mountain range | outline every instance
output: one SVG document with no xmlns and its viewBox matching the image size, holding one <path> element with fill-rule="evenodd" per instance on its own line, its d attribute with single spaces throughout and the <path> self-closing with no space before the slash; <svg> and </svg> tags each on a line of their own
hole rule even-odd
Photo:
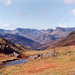
<svg viewBox="0 0 75 75">
<path fill-rule="evenodd" d="M 66 28 L 58 27 L 55 29 L 50 29 L 44 30 L 30 29 L 18 28 L 14 30 L 8 30 L 0 29 L 0 37 L 4 38 L 8 40 L 10 40 L 14 43 L 22 45 L 32 49 L 45 49 L 51 45 L 52 45 L 57 42 L 67 37 L 67 35 L 68 35 L 73 31 L 75 31 L 75 27 L 71 28 Z"/>
</svg>

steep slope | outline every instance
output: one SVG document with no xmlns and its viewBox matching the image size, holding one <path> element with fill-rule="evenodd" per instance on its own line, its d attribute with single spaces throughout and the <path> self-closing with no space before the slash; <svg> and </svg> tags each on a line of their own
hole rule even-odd
<svg viewBox="0 0 75 75">
<path fill-rule="evenodd" d="M 10 41 L 4 39 L 0 37 L 0 53 L 9 54 L 13 54 L 14 52 L 18 54 L 23 54 L 24 51 L 29 50 L 27 48 L 20 45 L 16 45 Z"/>
<path fill-rule="evenodd" d="M 75 45 L 75 31 L 72 32 L 63 40 L 57 43 L 52 47 L 55 47 L 66 46 L 70 46 Z"/>
<path fill-rule="evenodd" d="M 16 51 L 14 50 L 10 47 L 10 45 L 15 46 L 14 44 L 9 41 L 6 40 L 2 38 L 0 38 L 0 53 L 10 54 Z"/>
<path fill-rule="evenodd" d="M 2 60 L 2 56 L 1 55 L 4 54 L 6 55 L 3 55 L 3 58 L 5 58 L 7 54 L 9 56 L 10 58 L 10 56 L 18 58 L 19 57 L 20 58 L 21 57 L 21 53 L 19 51 L 19 47 L 18 47 L 14 44 L 10 42 L 12 41 L 8 41 L 2 38 L 0 38 L 0 56 L 0 60 Z M 2 62 L 1 64 L 3 64 Z"/>
<path fill-rule="evenodd" d="M 35 49 L 41 45 L 42 44 L 40 44 L 36 42 L 34 42 L 34 41 L 22 36 L 10 34 L 0 34 L 0 37 L 4 38 L 11 41 L 12 43 L 19 44 L 31 49 Z"/>
</svg>

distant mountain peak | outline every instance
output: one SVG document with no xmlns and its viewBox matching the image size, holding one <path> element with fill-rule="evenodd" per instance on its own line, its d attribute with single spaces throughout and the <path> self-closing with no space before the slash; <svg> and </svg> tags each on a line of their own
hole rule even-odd
<svg viewBox="0 0 75 75">
<path fill-rule="evenodd" d="M 59 31 L 57 30 L 64 31 L 65 31 L 65 28 L 61 27 L 58 27 L 54 30 Z"/>
<path fill-rule="evenodd" d="M 47 29 L 46 31 L 51 32 L 55 31 L 52 29 Z"/>
</svg>

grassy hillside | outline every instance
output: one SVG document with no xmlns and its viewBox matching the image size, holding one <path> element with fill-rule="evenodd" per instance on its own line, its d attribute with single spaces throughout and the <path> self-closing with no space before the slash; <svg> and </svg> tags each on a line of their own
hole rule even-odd
<svg viewBox="0 0 75 75">
<path fill-rule="evenodd" d="M 74 31 L 68 35 L 65 39 L 55 44 L 54 44 L 53 48 L 56 47 L 66 46 L 70 46 L 75 45 L 75 31 Z"/>
<path fill-rule="evenodd" d="M 55 50 L 59 52 L 59 56 L 58 54 L 57 58 L 51 57 L 47 58 L 43 60 L 44 59 L 38 60 L 36 60 L 29 63 L 25 63 L 21 65 L 8 66 L 0 70 L 1 74 L 4 75 L 14 75 L 12 74 L 17 75 L 75 75 L 75 46 L 67 46 L 65 47 L 55 48 Z M 41 51 L 43 53 L 46 51 Z M 50 50 L 45 50 L 48 51 Z"/>
</svg>

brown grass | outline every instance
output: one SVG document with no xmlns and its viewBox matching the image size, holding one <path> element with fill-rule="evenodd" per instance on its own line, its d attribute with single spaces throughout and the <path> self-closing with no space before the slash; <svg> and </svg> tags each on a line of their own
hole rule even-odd
<svg viewBox="0 0 75 75">
<path fill-rule="evenodd" d="M 15 57 L 11 57 L 6 55 L 2 53 L 0 53 L 0 62 L 8 60 L 18 59 Z"/>
<path fill-rule="evenodd" d="M 55 60 L 53 57 L 42 60 L 36 60 L 29 63 L 26 63 L 25 65 L 25 63 L 21 65 L 8 66 L 0 70 L 0 71 L 2 74 L 3 75 L 62 75 L 73 74 L 71 73 L 75 72 L 75 58 L 74 60 L 75 56 L 75 46 L 69 46 L 69 48 L 67 47 L 61 47 L 54 49 L 56 50 L 61 53 L 60 54 Z M 49 49 L 45 51 L 39 51 L 41 52 L 35 51 L 34 51 L 28 54 L 31 55 L 32 55 L 40 53 L 44 53 L 48 51 L 49 51 Z M 70 51 L 71 50 L 73 54 L 72 55 L 68 54 L 67 55 L 63 55 L 62 52 L 67 51 L 65 50 Z"/>
</svg>

